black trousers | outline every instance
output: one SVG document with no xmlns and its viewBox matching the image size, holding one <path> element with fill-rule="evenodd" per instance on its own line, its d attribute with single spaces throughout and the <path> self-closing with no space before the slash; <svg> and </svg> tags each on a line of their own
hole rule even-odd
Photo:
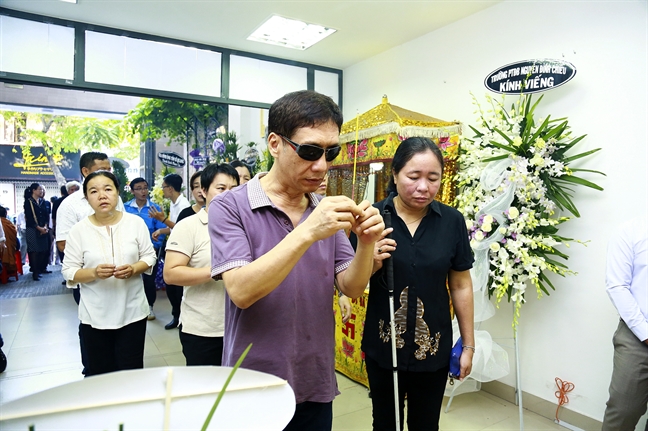
<svg viewBox="0 0 648 431">
<path fill-rule="evenodd" d="M 180 330 L 179 335 L 182 346 L 183 355 L 186 357 L 186 366 L 195 366 L 208 365 L 219 366 L 222 364 L 223 344 L 223 337 L 207 337 L 186 333 Z"/>
<path fill-rule="evenodd" d="M 172 306 L 172 314 L 174 319 L 178 320 L 180 316 L 180 309 L 182 300 L 183 292 L 183 286 L 171 285 L 167 284 L 166 291 L 168 299 Z"/>
<path fill-rule="evenodd" d="M 30 272 L 35 275 L 41 274 L 46 270 L 48 262 L 47 261 L 48 257 L 48 253 L 43 251 L 36 252 L 28 252 L 29 261 L 30 265 Z"/>
<path fill-rule="evenodd" d="M 403 415 L 405 394 L 407 394 L 408 411 L 407 422 L 409 431 L 437 431 L 443 397 L 448 376 L 448 367 L 432 372 L 420 372 L 398 371 L 400 418 L 401 431 L 405 422 Z M 367 356 L 365 360 L 372 400 L 373 420 L 373 431 L 393 431 L 395 427 L 393 370 L 381 368 L 376 361 Z"/>
<path fill-rule="evenodd" d="M 82 328 L 81 330 L 82 323 L 79 323 L 78 333 L 80 345 L 80 351 L 82 364 L 84 368 L 82 372 L 85 375 L 87 372 L 87 366 L 88 362 L 87 353 L 83 340 L 82 335 Z M 80 289 L 77 284 L 77 287 L 72 289 L 73 298 L 77 305 L 78 306 L 80 302 Z M 64 257 L 64 253 L 60 251 L 61 259 L 61 263 L 63 263 Z"/>
<path fill-rule="evenodd" d="M 296 404 L 296 410 L 294 415 L 290 422 L 284 429 L 284 431 L 331 431 L 332 427 L 332 402 L 327 403 L 307 402 Z"/>
<path fill-rule="evenodd" d="M 42 269 L 43 273 L 45 271 L 52 260 L 52 250 L 53 238 L 52 233 L 50 230 L 47 235 L 48 241 L 48 247 L 46 253 L 45 251 L 44 265 Z"/>
<path fill-rule="evenodd" d="M 156 300 L 157 290 L 155 282 L 155 278 L 157 273 L 158 267 L 157 261 L 152 270 L 151 276 L 142 272 L 142 278 L 144 286 L 145 293 L 149 306 L 153 306 Z"/>
<path fill-rule="evenodd" d="M 88 362 L 86 366 L 86 377 L 116 371 L 143 368 L 144 346 L 147 320 L 146 318 L 118 329 L 104 330 L 94 328 L 86 324 L 81 324 L 80 328 L 84 345 L 86 349 Z"/>
</svg>

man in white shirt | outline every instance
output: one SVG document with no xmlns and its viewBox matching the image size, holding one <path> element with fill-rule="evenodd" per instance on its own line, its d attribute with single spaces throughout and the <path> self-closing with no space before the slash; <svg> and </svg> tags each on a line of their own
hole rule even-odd
<svg viewBox="0 0 648 431">
<path fill-rule="evenodd" d="M 153 241 L 157 241 L 158 237 L 162 234 L 170 234 L 171 230 L 174 226 L 181 211 L 191 205 L 186 197 L 181 193 L 183 180 L 181 176 L 177 174 L 168 174 L 163 179 L 162 186 L 164 198 L 171 200 L 170 211 L 168 218 L 163 211 L 157 211 L 153 206 L 149 210 L 149 215 L 154 218 L 165 224 L 167 227 L 155 231 L 152 235 Z M 168 330 L 176 328 L 179 324 L 180 311 L 183 293 L 183 287 L 174 285 L 167 284 L 166 290 L 167 296 L 172 306 L 172 314 L 173 318 L 164 328 Z"/>
<path fill-rule="evenodd" d="M 602 431 L 634 430 L 641 416 L 646 412 L 648 399 L 648 258 L 647 250 L 648 236 L 647 220 L 644 216 L 625 223 L 611 239 L 608 245 L 606 277 L 606 291 L 620 315 L 620 322 L 613 339 L 614 351 L 613 372 L 609 389 L 610 396 L 606 407 Z"/>
<path fill-rule="evenodd" d="M 57 211 L 56 238 L 57 247 L 59 251 L 64 252 L 67 237 L 71 228 L 80 221 L 94 212 L 87 200 L 83 192 L 79 193 L 73 193 L 61 203 Z M 112 171 L 110 162 L 106 154 L 98 152 L 87 152 L 80 157 L 80 168 L 82 177 L 84 178 L 91 173 L 100 170 Z M 125 210 L 120 197 L 117 207 L 119 211 Z"/>
</svg>

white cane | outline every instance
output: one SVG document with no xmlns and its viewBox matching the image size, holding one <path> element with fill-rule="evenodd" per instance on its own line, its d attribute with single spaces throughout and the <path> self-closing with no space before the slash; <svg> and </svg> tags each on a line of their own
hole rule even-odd
<svg viewBox="0 0 648 431">
<path fill-rule="evenodd" d="M 396 431 L 400 431 L 400 416 L 398 382 L 398 372 L 396 346 L 395 311 L 394 313 L 394 287 L 393 264 L 391 257 L 385 261 L 386 269 L 386 278 L 389 297 L 390 319 L 391 342 L 392 358 L 393 376 L 394 394 Z M 383 218 L 386 228 L 391 227 L 391 214 L 386 208 L 383 212 Z M 392 237 L 390 233 L 387 237 L 388 238 Z"/>
</svg>

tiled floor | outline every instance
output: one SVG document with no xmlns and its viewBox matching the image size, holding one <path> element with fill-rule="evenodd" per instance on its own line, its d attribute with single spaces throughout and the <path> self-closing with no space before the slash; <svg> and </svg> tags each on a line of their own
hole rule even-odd
<svg viewBox="0 0 648 431">
<path fill-rule="evenodd" d="M 62 384 L 82 379 L 77 330 L 78 324 L 76 305 L 71 294 L 0 300 L 0 330 L 5 342 L 4 351 L 8 358 L 8 369 L 0 375 L 0 404 Z M 441 415 L 441 430 L 519 430 L 518 407 L 487 393 L 479 392 L 459 396 L 454 399 L 450 411 Z M 177 330 L 166 331 L 163 326 L 170 320 L 170 305 L 164 293 L 159 292 L 155 310 L 158 319 L 148 322 L 145 349 L 145 367 L 179 366 L 185 364 Z M 338 374 L 339 388 L 342 394 L 334 401 L 334 430 L 371 430 L 371 405 L 366 388 Z M 526 430 L 565 430 L 553 422 L 527 411 L 524 418 Z"/>
</svg>

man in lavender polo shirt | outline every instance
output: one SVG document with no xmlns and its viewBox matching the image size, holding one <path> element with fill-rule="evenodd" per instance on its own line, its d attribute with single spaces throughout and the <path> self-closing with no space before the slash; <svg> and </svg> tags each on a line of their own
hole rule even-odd
<svg viewBox="0 0 648 431">
<path fill-rule="evenodd" d="M 214 199 L 209 210 L 209 229 L 212 245 L 212 277 L 223 277 L 227 294 L 225 324 L 223 365 L 233 365 L 250 342 L 254 345 L 241 366 L 273 374 L 287 380 L 296 394 L 296 413 L 285 430 L 330 431 L 332 426 L 332 401 L 338 393 L 334 369 L 334 316 L 331 302 L 336 281 L 341 292 L 353 298 L 362 294 L 372 272 L 374 247 L 385 226 L 379 213 L 367 200 L 358 205 L 345 196 L 320 198 L 315 193 L 340 149 L 338 142 L 342 118 L 339 108 L 330 98 L 312 91 L 300 91 L 285 95 L 270 107 L 267 140 L 268 150 L 275 160 L 269 173 L 256 175 L 250 182 Z M 355 256 L 343 229 L 352 229 L 360 238 Z"/>
</svg>

